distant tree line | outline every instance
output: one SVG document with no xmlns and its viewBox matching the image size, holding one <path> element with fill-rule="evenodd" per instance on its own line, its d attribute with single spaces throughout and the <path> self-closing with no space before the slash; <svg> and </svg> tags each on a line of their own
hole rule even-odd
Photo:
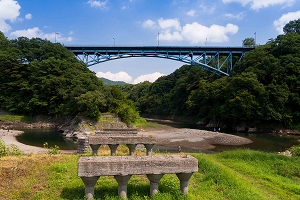
<svg viewBox="0 0 300 200">
<path fill-rule="evenodd" d="M 16 113 L 23 113 L 29 115 L 35 115 L 39 114 L 50 115 L 82 115 L 97 119 L 104 112 L 110 112 L 118 114 L 125 122 L 129 123 L 139 116 L 132 101 L 128 100 L 123 92 L 115 86 L 106 86 L 89 70 L 85 64 L 77 60 L 70 51 L 58 43 L 51 43 L 50 41 L 37 38 L 29 39 L 25 37 L 20 37 L 13 40 L 8 40 L 1 31 L 0 34 L 0 107 Z"/>
<path fill-rule="evenodd" d="M 178 117 L 194 119 L 207 123 L 215 123 L 233 126 L 244 124 L 248 126 L 267 125 L 277 126 L 278 125 L 289 128 L 299 128 L 300 122 L 300 34 L 299 30 L 300 20 L 296 20 L 287 24 L 284 28 L 285 34 L 277 36 L 275 39 L 271 39 L 264 45 L 257 46 L 255 49 L 245 55 L 244 59 L 235 66 L 229 77 L 224 77 L 220 78 L 197 67 L 185 65 L 168 76 L 161 77 L 153 83 L 145 82 L 134 85 L 123 86 L 123 90 L 128 93 L 128 98 L 132 99 L 141 113 L 151 115 L 158 115 L 170 117 Z"/>
</svg>

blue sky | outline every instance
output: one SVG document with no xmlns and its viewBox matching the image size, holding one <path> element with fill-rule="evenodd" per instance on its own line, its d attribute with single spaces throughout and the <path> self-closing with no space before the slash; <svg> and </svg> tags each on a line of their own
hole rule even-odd
<svg viewBox="0 0 300 200">
<path fill-rule="evenodd" d="M 282 33 L 282 27 L 291 20 L 300 19 L 300 0 L 295 0 L 0 0 L 0 29 L 10 40 L 24 35 L 29 38 L 38 37 L 66 45 L 149 45 L 157 46 L 159 34 L 159 45 L 200 46 L 241 46 L 243 39 L 256 36 L 257 44 L 264 44 L 270 39 Z M 162 75 L 168 75 L 184 64 L 179 62 L 155 58 L 131 58 L 129 59 L 121 59 L 107 62 L 90 67 L 91 70 L 96 72 L 98 76 L 102 76 L 112 80 L 118 80 L 130 83 L 136 83 L 147 80 L 152 82 Z"/>
</svg>

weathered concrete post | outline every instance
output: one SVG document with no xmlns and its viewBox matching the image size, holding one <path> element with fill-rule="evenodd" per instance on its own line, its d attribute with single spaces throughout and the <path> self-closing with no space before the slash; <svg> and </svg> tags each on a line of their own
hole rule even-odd
<svg viewBox="0 0 300 200">
<path fill-rule="evenodd" d="M 131 177 L 131 175 L 115 175 L 114 177 L 118 183 L 118 195 L 122 198 L 126 199 L 127 197 L 127 186 L 128 182 Z"/>
<path fill-rule="evenodd" d="M 92 149 L 92 155 L 97 156 L 98 154 L 98 149 L 100 148 L 101 144 L 90 144 L 90 146 Z"/>
<path fill-rule="evenodd" d="M 78 140 L 77 153 L 80 154 L 84 154 L 85 151 L 89 149 L 89 143 L 88 138 L 84 137 L 79 137 Z"/>
<path fill-rule="evenodd" d="M 95 176 L 93 177 L 80 177 L 82 180 L 85 186 L 85 194 L 88 200 L 92 200 L 94 195 L 94 187 L 96 183 L 100 176 Z"/>
<path fill-rule="evenodd" d="M 159 182 L 162 177 L 165 174 L 147 174 L 147 176 L 150 182 L 150 195 L 151 197 L 159 191 Z"/>
<path fill-rule="evenodd" d="M 144 144 L 144 145 L 146 149 L 146 154 L 147 156 L 151 156 L 152 148 L 154 145 L 155 144 Z"/>
<path fill-rule="evenodd" d="M 111 156 L 117 155 L 116 154 L 116 150 L 119 145 L 120 144 L 110 144 L 108 145 L 111 151 Z"/>
<path fill-rule="evenodd" d="M 193 173 L 178 173 L 176 174 L 180 181 L 180 189 L 181 191 L 185 196 L 188 192 L 188 184 L 189 180 Z"/>
<path fill-rule="evenodd" d="M 134 156 L 134 151 L 137 145 L 135 144 L 127 144 L 128 149 L 129 147 L 130 156 Z"/>
</svg>

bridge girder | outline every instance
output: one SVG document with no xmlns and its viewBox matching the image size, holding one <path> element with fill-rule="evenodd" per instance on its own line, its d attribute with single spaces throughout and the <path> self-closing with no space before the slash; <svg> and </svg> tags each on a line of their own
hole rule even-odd
<svg viewBox="0 0 300 200">
<path fill-rule="evenodd" d="M 236 63 L 242 59 L 245 53 L 253 49 L 248 47 L 119 47 L 112 46 L 108 47 L 66 47 L 71 50 L 78 59 L 90 66 L 101 63 L 118 59 L 126 58 L 139 57 L 151 57 L 168 59 L 178 61 L 205 69 L 220 76 L 229 76 L 230 71 L 231 71 Z"/>
</svg>

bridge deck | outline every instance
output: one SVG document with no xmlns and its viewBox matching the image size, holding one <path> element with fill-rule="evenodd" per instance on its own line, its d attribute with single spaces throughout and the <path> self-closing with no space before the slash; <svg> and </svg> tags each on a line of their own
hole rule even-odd
<svg viewBox="0 0 300 200">
<path fill-rule="evenodd" d="M 184 55 L 192 53 L 194 55 L 202 55 L 205 51 L 207 55 L 214 55 L 217 51 L 221 55 L 228 55 L 228 53 L 232 53 L 234 55 L 239 55 L 255 48 L 253 47 L 212 47 L 192 46 L 66 46 L 66 48 L 72 51 L 76 55 L 87 54 L 91 55 L 97 53 L 104 54 L 102 53 L 109 54 L 113 54 L 136 53 L 142 53 L 140 52 L 149 53 L 155 53 L 173 55 Z"/>
</svg>

